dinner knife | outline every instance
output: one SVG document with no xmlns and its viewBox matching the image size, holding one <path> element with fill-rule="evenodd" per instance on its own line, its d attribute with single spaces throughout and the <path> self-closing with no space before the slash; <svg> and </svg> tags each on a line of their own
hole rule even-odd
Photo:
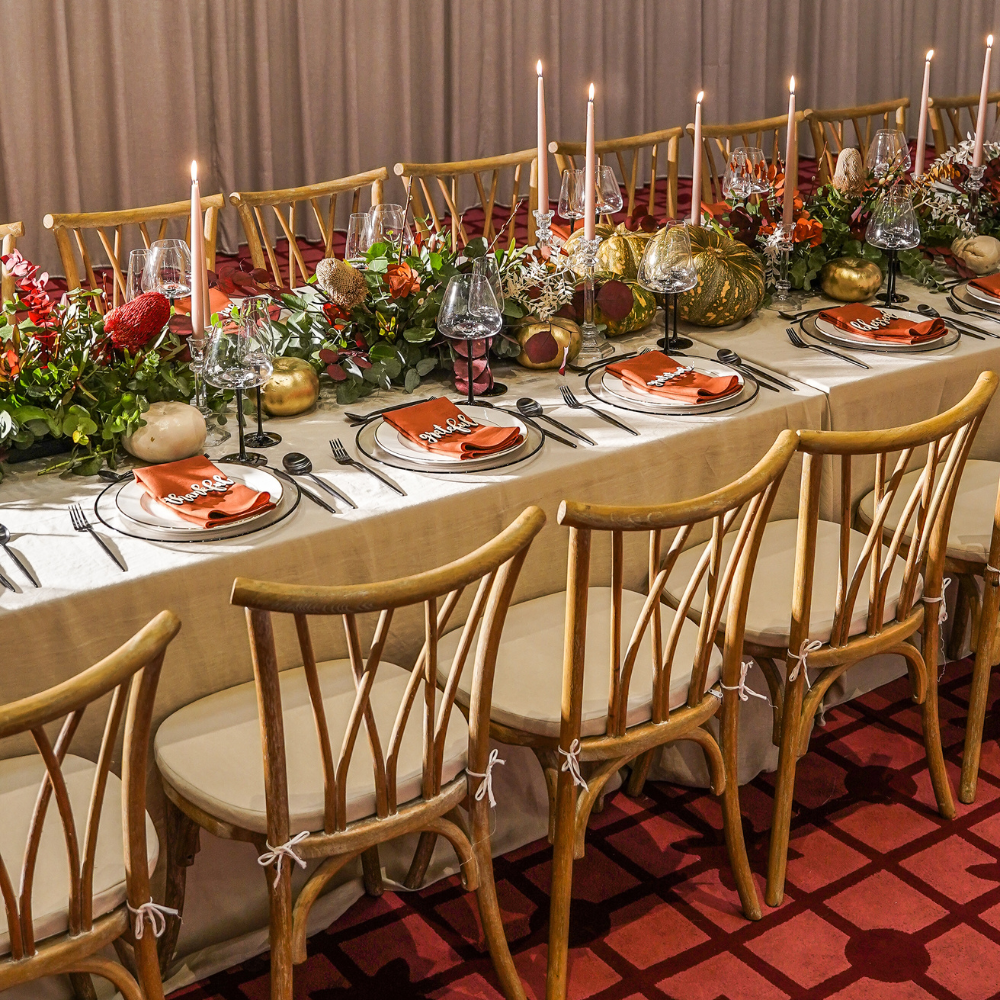
<svg viewBox="0 0 1000 1000">
<path fill-rule="evenodd" d="M 269 472 L 295 485 L 301 494 L 307 497 L 319 506 L 333 514 L 338 516 L 339 512 L 316 494 L 299 483 L 292 477 L 283 471 L 273 467 L 268 467 Z"/>
</svg>

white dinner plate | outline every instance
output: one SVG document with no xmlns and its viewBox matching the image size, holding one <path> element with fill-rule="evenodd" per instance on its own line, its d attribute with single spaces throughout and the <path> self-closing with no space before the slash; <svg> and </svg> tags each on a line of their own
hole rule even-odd
<svg viewBox="0 0 1000 1000">
<path fill-rule="evenodd" d="M 525 424 L 517 417 L 505 411 L 491 409 L 486 412 L 482 406 L 474 409 L 458 404 L 458 409 L 479 423 L 504 428 L 517 427 L 522 438 L 517 444 L 485 456 L 463 460 L 459 455 L 445 454 L 431 451 L 411 441 L 384 420 L 379 421 L 375 431 L 375 441 L 387 453 L 401 459 L 436 465 L 459 465 L 474 469 L 476 462 L 491 461 L 503 456 L 512 454 L 526 444 L 527 436 Z"/>
<path fill-rule="evenodd" d="M 900 351 L 913 350 L 918 347 L 925 350 L 945 340 L 948 335 L 948 331 L 938 337 L 922 340 L 917 345 L 886 339 L 881 340 L 859 334 L 853 335 L 822 318 L 822 314 L 817 314 L 815 318 L 816 329 L 828 339 L 848 347 L 869 347 L 873 345 L 891 346 Z M 931 318 L 920 313 L 895 307 L 887 308 L 878 306 L 879 312 L 913 322 L 921 323 L 928 322 Z"/>
<path fill-rule="evenodd" d="M 248 522 L 264 515 L 267 511 L 261 511 L 237 520 L 229 520 L 212 527 L 202 527 L 186 520 L 149 496 L 137 481 L 133 480 L 124 485 L 115 497 L 116 506 L 123 517 L 133 523 L 156 528 L 204 534 Z M 220 462 L 215 464 L 220 471 L 235 482 L 240 483 L 257 492 L 270 494 L 272 502 L 276 505 L 281 499 L 283 490 L 279 480 L 265 469 Z"/>
<path fill-rule="evenodd" d="M 1000 309 L 1000 298 L 993 296 L 974 287 L 970 281 L 966 286 L 967 293 L 972 298 L 994 310 Z"/>
<path fill-rule="evenodd" d="M 605 369 L 602 374 L 602 387 L 611 394 L 629 402 L 649 405 L 658 408 L 665 407 L 698 409 L 708 404 L 679 400 L 675 400 L 649 393 L 633 388 L 624 380 L 612 374 Z M 724 377 L 735 376 L 738 381 L 737 387 L 729 393 L 710 402 L 718 402 L 736 395 L 744 389 L 744 377 L 739 371 L 719 362 L 714 362 L 690 357 L 677 360 L 681 363 L 690 365 L 696 372 L 712 377 Z"/>
</svg>

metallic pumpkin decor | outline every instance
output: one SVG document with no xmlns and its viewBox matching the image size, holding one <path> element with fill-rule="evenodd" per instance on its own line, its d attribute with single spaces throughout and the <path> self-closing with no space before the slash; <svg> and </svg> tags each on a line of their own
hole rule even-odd
<svg viewBox="0 0 1000 1000">
<path fill-rule="evenodd" d="M 284 357 L 273 360 L 273 372 L 271 377 L 262 389 L 262 406 L 265 412 L 272 416 L 291 416 L 305 412 L 315 405 L 319 394 L 319 378 L 311 365 L 303 359 L 292 357 Z"/>
<path fill-rule="evenodd" d="M 821 288 L 826 295 L 838 301 L 853 302 L 866 300 L 874 296 L 882 284 L 883 276 L 878 264 L 860 257 L 846 256 L 829 261 L 821 270 Z"/>
</svg>

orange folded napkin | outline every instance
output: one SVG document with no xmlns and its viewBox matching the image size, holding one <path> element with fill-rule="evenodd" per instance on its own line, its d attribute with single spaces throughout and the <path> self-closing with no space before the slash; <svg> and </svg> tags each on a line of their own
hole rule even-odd
<svg viewBox="0 0 1000 1000">
<path fill-rule="evenodd" d="M 736 375 L 715 377 L 696 372 L 660 352 L 649 352 L 618 363 L 609 364 L 605 370 L 625 381 L 631 388 L 652 395 L 689 403 L 701 403 L 710 402 L 730 395 L 739 389 L 740 381 Z"/>
<path fill-rule="evenodd" d="M 464 414 L 448 399 L 440 397 L 399 410 L 386 413 L 382 419 L 412 442 L 437 453 L 459 455 L 462 460 L 488 455 L 519 444 L 523 436 L 517 427 L 496 427 L 480 424 Z"/>
<path fill-rule="evenodd" d="M 204 527 L 212 527 L 264 512 L 275 506 L 268 493 L 260 493 L 230 479 L 202 455 L 183 460 L 134 470 L 135 479 L 151 498 L 186 520 Z"/>
<path fill-rule="evenodd" d="M 969 282 L 970 286 L 994 298 L 1000 299 L 1000 273 L 976 278 Z"/>
<path fill-rule="evenodd" d="M 209 298 L 209 314 L 221 314 L 224 309 L 229 306 L 232 300 L 223 292 L 216 288 L 211 288 L 208 290 Z M 187 315 L 190 315 L 190 297 L 175 300 L 173 304 L 175 312 Z"/>
<path fill-rule="evenodd" d="M 917 343 L 944 335 L 946 331 L 945 321 L 939 317 L 922 322 L 917 322 L 889 315 L 876 308 L 856 303 L 825 310 L 818 316 L 845 332 L 878 341 Z"/>
</svg>

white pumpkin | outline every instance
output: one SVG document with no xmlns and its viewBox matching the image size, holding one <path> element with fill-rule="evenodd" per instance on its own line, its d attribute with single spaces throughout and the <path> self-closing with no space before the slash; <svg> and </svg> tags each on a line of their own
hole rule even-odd
<svg viewBox="0 0 1000 1000">
<path fill-rule="evenodd" d="M 143 415 L 146 423 L 122 441 L 124 448 L 136 458 L 154 464 L 175 461 L 193 456 L 202 451 L 207 433 L 205 418 L 195 407 L 183 402 L 154 402 Z"/>
<path fill-rule="evenodd" d="M 979 276 L 995 271 L 1000 265 L 1000 240 L 991 236 L 981 235 L 973 238 L 958 238 L 954 240 L 951 246 L 952 251 L 969 269 Z"/>
</svg>

